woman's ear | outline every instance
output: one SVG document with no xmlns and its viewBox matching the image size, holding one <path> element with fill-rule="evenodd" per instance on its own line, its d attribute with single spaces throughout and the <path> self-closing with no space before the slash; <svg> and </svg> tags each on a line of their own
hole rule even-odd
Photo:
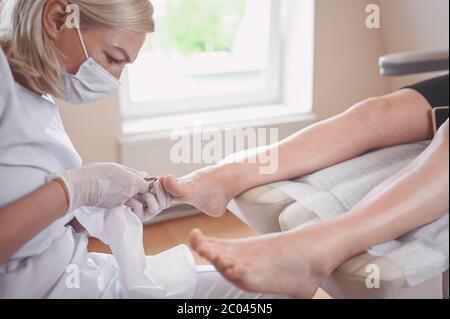
<svg viewBox="0 0 450 319">
<path fill-rule="evenodd" d="M 69 4 L 67 0 L 48 0 L 43 9 L 43 16 L 42 21 L 44 30 L 50 39 L 54 41 L 58 39 L 62 34 L 63 28 L 64 30 L 67 14 L 66 9 Z"/>
</svg>

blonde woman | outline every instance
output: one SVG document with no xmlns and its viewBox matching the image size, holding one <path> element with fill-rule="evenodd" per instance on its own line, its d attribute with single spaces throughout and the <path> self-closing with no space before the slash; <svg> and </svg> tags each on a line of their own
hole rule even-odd
<svg viewBox="0 0 450 319">
<path fill-rule="evenodd" d="M 82 104 L 98 100 L 111 94 L 120 84 L 119 79 L 125 66 L 135 60 L 147 34 L 154 31 L 153 10 L 149 0 L 14 0 L 2 0 L 0 15 L 0 274 L 0 298 L 120 298 L 125 296 L 121 290 L 119 271 L 112 258 L 95 254 L 88 254 L 86 234 L 75 232 L 74 211 L 83 206 L 112 208 L 126 203 L 141 215 L 145 206 L 149 206 L 155 214 L 170 205 L 170 198 L 165 197 L 157 183 L 152 186 L 160 190 L 153 195 L 148 192 L 149 186 L 140 173 L 119 165 L 111 164 L 96 164 L 82 168 L 80 159 L 64 130 L 57 107 L 49 96 L 60 98 L 74 104 Z M 212 267 L 199 272 L 195 298 L 254 297 L 261 296 L 244 293 L 226 282 Z M 64 275 L 69 264 L 77 264 L 82 270 L 81 289 L 66 289 Z M 80 28 L 75 20 L 69 21 L 72 7 L 80 10 Z"/>
</svg>

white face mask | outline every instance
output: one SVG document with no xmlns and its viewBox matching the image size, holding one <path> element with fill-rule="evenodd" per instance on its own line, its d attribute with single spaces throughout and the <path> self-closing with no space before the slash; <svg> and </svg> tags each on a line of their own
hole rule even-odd
<svg viewBox="0 0 450 319">
<path fill-rule="evenodd" d="M 121 84 L 122 83 L 118 80 L 105 69 L 97 63 L 94 59 L 89 57 L 84 41 L 79 28 L 77 28 L 78 34 L 85 54 L 87 59 L 80 67 L 77 73 L 74 75 L 66 73 L 63 76 L 66 93 L 64 101 L 76 105 L 85 104 L 97 101 L 111 95 L 114 91 L 118 89 Z"/>
</svg>

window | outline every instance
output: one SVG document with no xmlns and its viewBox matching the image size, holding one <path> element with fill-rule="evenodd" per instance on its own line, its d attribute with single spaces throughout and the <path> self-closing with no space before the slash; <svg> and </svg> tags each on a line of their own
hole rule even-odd
<svg viewBox="0 0 450 319">
<path fill-rule="evenodd" d="M 279 0 L 152 0 L 155 10 L 155 17 L 157 32 L 148 36 L 144 47 L 136 62 L 129 67 L 124 77 L 124 85 L 121 91 L 122 111 L 126 118 L 173 114 L 263 104 L 281 103 L 282 64 L 281 60 L 281 9 Z"/>
</svg>

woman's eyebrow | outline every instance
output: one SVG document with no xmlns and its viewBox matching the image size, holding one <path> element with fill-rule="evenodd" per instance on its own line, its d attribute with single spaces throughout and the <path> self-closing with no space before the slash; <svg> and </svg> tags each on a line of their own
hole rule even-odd
<svg viewBox="0 0 450 319">
<path fill-rule="evenodd" d="M 128 53 L 124 48 L 115 46 L 110 46 L 113 48 L 121 52 L 125 58 L 125 59 L 129 64 L 131 61 L 131 59 Z"/>
</svg>

